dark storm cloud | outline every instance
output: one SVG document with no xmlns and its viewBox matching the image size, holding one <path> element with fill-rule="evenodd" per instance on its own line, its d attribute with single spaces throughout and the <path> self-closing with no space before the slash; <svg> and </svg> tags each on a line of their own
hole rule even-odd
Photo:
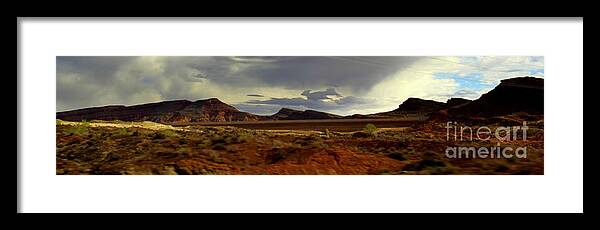
<svg viewBox="0 0 600 230">
<path fill-rule="evenodd" d="M 329 88 L 322 91 L 311 92 L 311 90 L 306 90 L 300 94 L 306 98 L 301 97 L 285 98 L 272 98 L 265 100 L 250 100 L 245 102 L 245 104 L 256 105 L 277 105 L 282 107 L 295 108 L 304 108 L 322 111 L 328 111 L 343 108 L 350 108 L 364 104 L 372 103 L 373 101 L 368 99 L 351 96 L 344 97 L 333 88 Z M 335 96 L 339 98 L 333 100 L 328 96 Z"/>
<path fill-rule="evenodd" d="M 95 57 L 80 56 L 76 57 L 57 57 L 57 111 L 74 109 L 83 107 L 98 106 L 109 104 L 133 104 L 153 102 L 163 100 L 186 99 L 194 100 L 211 97 L 221 97 L 209 90 L 216 87 L 206 86 L 207 90 L 198 90 L 196 83 L 202 84 L 210 80 L 212 74 L 225 73 L 226 67 L 221 64 L 227 59 L 219 57 Z M 212 67 L 205 70 L 194 68 L 195 64 Z"/>
<path fill-rule="evenodd" d="M 308 100 L 319 100 L 330 99 L 329 95 L 330 96 L 335 96 L 339 97 L 343 96 L 336 92 L 334 88 L 329 88 L 324 91 L 311 92 L 311 90 L 307 90 L 301 93 L 302 96 L 306 96 Z"/>
<path fill-rule="evenodd" d="M 358 93 L 364 92 L 368 90 L 375 84 L 402 68 L 414 62 L 419 57 L 301 57 L 280 57 L 271 59 L 267 62 L 262 62 L 244 66 L 245 63 L 238 63 L 243 70 L 242 72 L 230 73 L 225 77 L 213 80 L 235 84 L 240 82 L 236 81 L 242 76 L 260 84 L 264 84 L 268 86 L 276 86 L 294 89 L 319 88 L 325 86 L 331 86 L 346 87 Z"/>
<path fill-rule="evenodd" d="M 244 86 L 277 86 L 291 89 L 314 88 L 326 86 L 344 86 L 357 91 L 363 92 L 384 78 L 419 59 L 419 57 L 338 57 L 285 56 L 281 57 L 179 57 L 169 58 L 169 65 L 177 66 L 177 68 L 193 68 L 203 73 L 202 77 L 221 84 Z"/>
<path fill-rule="evenodd" d="M 108 83 L 114 79 L 115 72 L 119 70 L 119 67 L 135 59 L 137 57 L 120 57 L 84 56 L 62 56 L 56 58 L 57 66 L 57 76 L 59 77 L 65 74 L 72 73 L 89 76 L 95 76 L 92 78 L 86 79 L 93 83 L 101 84 Z"/>
<path fill-rule="evenodd" d="M 362 98 L 353 96 L 346 96 L 335 102 L 337 103 L 337 104 L 342 106 L 351 105 L 360 105 L 369 104 L 373 102 L 373 100 L 371 99 Z"/>
<path fill-rule="evenodd" d="M 231 57 L 225 57 L 228 59 L 234 62 L 245 63 L 267 63 L 279 61 L 287 59 L 294 58 L 295 57 L 287 56 L 289 57 L 283 56 L 233 56 Z"/>
<path fill-rule="evenodd" d="M 266 97 L 264 95 L 256 94 L 248 94 L 245 96 L 254 97 Z"/>
<path fill-rule="evenodd" d="M 56 72 L 57 78 L 57 110 L 71 109 L 95 105 L 93 102 L 98 98 L 98 93 L 101 92 L 103 87 L 115 84 L 116 80 L 116 73 L 122 65 L 129 63 L 135 59 L 135 57 L 99 57 L 77 56 L 65 56 L 56 58 L 57 68 Z M 115 97 L 125 93 L 128 89 L 131 90 L 131 88 L 124 88 L 123 90 L 115 91 Z"/>
<path fill-rule="evenodd" d="M 76 56 L 72 57 L 57 57 L 57 110 L 64 110 L 109 104 L 126 104 L 150 102 L 160 100 L 187 99 L 193 100 L 210 97 L 224 97 L 238 94 L 237 99 L 251 93 L 241 90 L 255 88 L 268 89 L 273 88 L 303 91 L 307 89 L 330 87 L 342 87 L 352 95 L 359 95 L 369 90 L 372 86 L 396 71 L 418 59 L 418 57 L 312 57 L 308 56 L 238 57 L 211 56 L 188 57 L 97 57 Z M 309 104 L 319 104 L 318 100 L 330 96 L 340 96 L 329 92 L 307 92 L 302 95 L 310 97 Z M 268 91 L 254 91 L 268 96 Z M 217 89 L 223 86 L 229 90 Z M 292 104 L 298 99 L 292 99 Z"/>
<path fill-rule="evenodd" d="M 249 104 L 275 105 L 290 106 L 304 106 L 308 104 L 309 100 L 299 97 L 295 97 L 297 98 L 272 98 L 265 100 L 250 100 L 245 103 Z"/>
</svg>

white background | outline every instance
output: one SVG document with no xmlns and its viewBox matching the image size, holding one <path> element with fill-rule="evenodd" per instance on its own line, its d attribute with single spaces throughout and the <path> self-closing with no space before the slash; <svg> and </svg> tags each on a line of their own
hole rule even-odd
<svg viewBox="0 0 600 230">
<path fill-rule="evenodd" d="M 477 21 L 455 20 L 327 20 L 286 20 L 282 21 L 193 19 L 179 20 L 68 20 L 18 19 L 20 103 L 19 162 L 20 191 L 18 211 L 23 212 L 583 212 L 583 19 L 510 21 L 490 20 Z M 55 176 L 56 57 L 64 55 L 102 56 L 107 55 L 141 56 L 146 55 L 199 56 L 222 55 L 252 56 L 335 55 L 388 55 L 392 56 L 429 55 L 521 55 L 545 57 L 545 174 L 535 176 L 219 176 Z"/>
</svg>

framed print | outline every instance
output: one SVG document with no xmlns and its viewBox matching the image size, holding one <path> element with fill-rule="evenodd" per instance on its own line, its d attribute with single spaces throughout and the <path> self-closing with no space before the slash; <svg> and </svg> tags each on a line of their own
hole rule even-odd
<svg viewBox="0 0 600 230">
<path fill-rule="evenodd" d="M 138 19 L 17 18 L 17 100 L 18 212 L 123 212 L 127 213 L 278 212 L 466 213 L 471 212 L 583 212 L 583 19 L 420 19 L 416 18 L 332 19 L 202 18 Z"/>
</svg>

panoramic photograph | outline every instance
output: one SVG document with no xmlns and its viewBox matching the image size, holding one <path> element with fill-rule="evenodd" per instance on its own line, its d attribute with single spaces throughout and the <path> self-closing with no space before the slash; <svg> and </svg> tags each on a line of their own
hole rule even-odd
<svg viewBox="0 0 600 230">
<path fill-rule="evenodd" d="M 56 56 L 56 175 L 428 175 L 544 175 L 544 56 Z"/>
</svg>

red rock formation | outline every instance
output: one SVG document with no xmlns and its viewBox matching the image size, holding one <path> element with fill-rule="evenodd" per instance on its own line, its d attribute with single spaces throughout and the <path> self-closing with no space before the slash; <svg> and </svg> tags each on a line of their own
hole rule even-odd
<svg viewBox="0 0 600 230">
<path fill-rule="evenodd" d="M 299 120 L 322 119 L 331 119 L 340 118 L 343 116 L 312 110 L 307 110 L 303 111 L 295 110 L 287 108 L 282 108 L 275 114 L 268 117 L 274 120 Z"/>
<path fill-rule="evenodd" d="M 145 104 L 130 106 L 108 106 L 82 109 L 57 113 L 57 119 L 72 121 L 91 120 L 111 120 L 134 121 L 151 121 L 163 123 L 207 122 L 246 121 L 251 121 L 258 120 L 259 117 L 250 113 L 242 112 L 231 106 L 222 102 L 215 98 L 200 100 L 192 102 L 187 100 L 179 100 Z"/>
<path fill-rule="evenodd" d="M 448 109 L 448 113 L 452 116 L 471 116 L 488 117 L 511 114 L 518 112 L 523 112 L 536 115 L 543 115 L 544 109 L 544 98 L 543 79 L 531 77 L 520 77 L 502 80 L 501 83 L 489 92 L 484 94 L 478 99 L 462 106 Z"/>
</svg>

